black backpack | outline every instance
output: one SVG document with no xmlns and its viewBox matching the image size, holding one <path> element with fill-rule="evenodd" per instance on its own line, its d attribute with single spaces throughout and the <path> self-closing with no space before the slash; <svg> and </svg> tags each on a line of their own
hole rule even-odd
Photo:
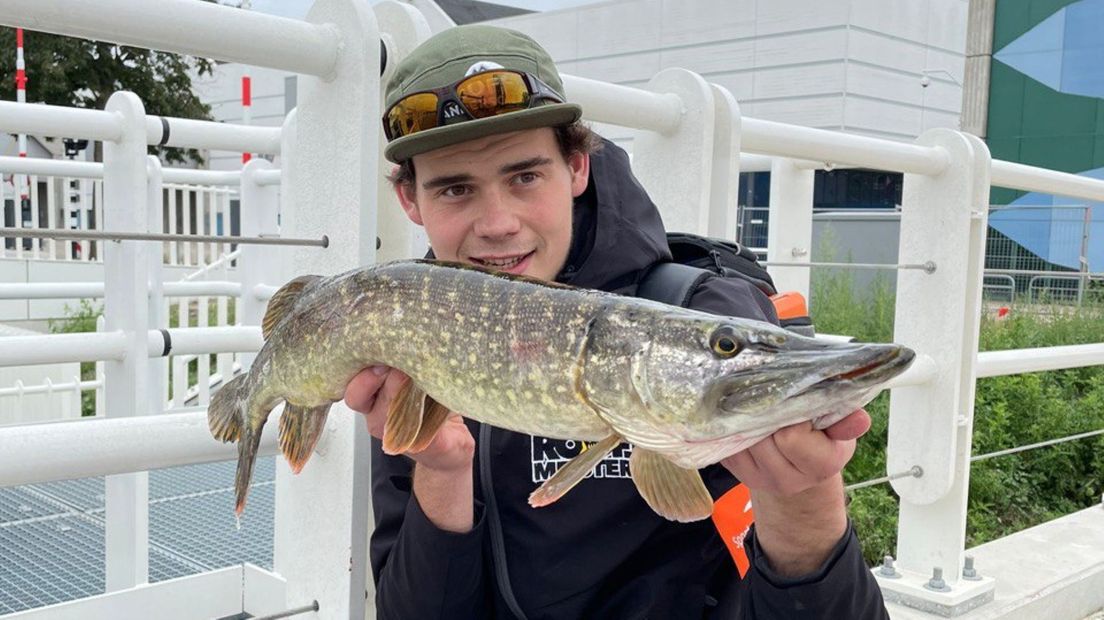
<svg viewBox="0 0 1104 620">
<path fill-rule="evenodd" d="M 667 233 L 667 239 L 672 255 L 672 262 L 657 263 L 646 273 L 638 284 L 637 296 L 681 307 L 687 306 L 697 289 L 705 280 L 716 276 L 742 279 L 751 283 L 769 298 L 775 296 L 778 292 L 770 275 L 760 263 L 754 252 L 738 243 L 686 233 Z M 782 326 L 798 333 L 810 336 L 814 335 L 813 323 L 808 316 L 779 316 Z"/>
</svg>

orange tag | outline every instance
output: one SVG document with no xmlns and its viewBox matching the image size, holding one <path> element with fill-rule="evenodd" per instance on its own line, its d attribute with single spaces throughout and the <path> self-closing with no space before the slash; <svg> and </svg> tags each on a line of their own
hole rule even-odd
<svg viewBox="0 0 1104 620">
<path fill-rule="evenodd" d="M 738 484 L 715 502 L 712 518 L 721 537 L 728 549 L 738 569 L 741 579 L 745 576 L 750 566 L 750 562 L 744 547 L 744 541 L 754 520 L 754 515 L 751 503 L 750 493 L 747 487 L 742 484 Z"/>
</svg>

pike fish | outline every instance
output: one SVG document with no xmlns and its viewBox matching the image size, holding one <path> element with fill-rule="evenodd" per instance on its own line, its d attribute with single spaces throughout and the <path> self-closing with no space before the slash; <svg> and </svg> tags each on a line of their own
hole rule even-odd
<svg viewBox="0 0 1104 620">
<path fill-rule="evenodd" d="M 312 455 L 332 403 L 342 399 L 348 382 L 364 367 L 379 364 L 397 368 L 411 377 L 390 406 L 382 442 L 386 453 L 418 452 L 428 446 L 450 411 L 501 428 L 550 438 L 582 440 L 591 445 L 535 490 L 528 500 L 533 507 L 548 505 L 564 495 L 623 441 L 631 442 L 630 474 L 646 503 L 661 516 L 682 522 L 709 518 L 713 502 L 697 470 L 747 448 L 782 427 L 809 419 L 823 429 L 871 400 L 887 381 L 907 369 L 915 353 L 896 344 L 837 344 L 804 337 L 768 323 L 722 316 L 453 263 L 414 259 L 358 269 L 331 277 L 301 276 L 284 285 L 269 302 L 261 329 L 266 341 L 248 372 L 234 378 L 212 397 L 208 424 L 215 439 L 238 442 L 236 512 L 243 510 L 263 427 L 271 410 L 283 401 L 278 444 L 296 474 Z"/>
</svg>

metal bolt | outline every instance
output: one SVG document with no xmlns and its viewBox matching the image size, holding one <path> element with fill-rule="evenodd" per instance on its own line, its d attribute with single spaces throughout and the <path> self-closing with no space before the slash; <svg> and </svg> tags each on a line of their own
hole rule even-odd
<svg viewBox="0 0 1104 620">
<path fill-rule="evenodd" d="M 931 590 L 942 592 L 949 591 L 950 589 L 946 584 L 942 577 L 943 569 L 938 567 L 934 567 L 932 576 L 931 578 L 924 587 Z"/>
<path fill-rule="evenodd" d="M 893 578 L 901 576 L 895 569 L 893 556 L 889 555 L 884 555 L 883 564 L 879 570 L 879 576 Z"/>
<path fill-rule="evenodd" d="M 974 567 L 974 558 L 971 556 L 966 556 L 962 573 L 963 578 L 967 580 L 976 581 L 981 579 Z"/>
<path fill-rule="evenodd" d="M 924 263 L 923 269 L 928 275 L 935 273 L 937 269 L 937 264 L 933 261 L 928 261 Z"/>
</svg>

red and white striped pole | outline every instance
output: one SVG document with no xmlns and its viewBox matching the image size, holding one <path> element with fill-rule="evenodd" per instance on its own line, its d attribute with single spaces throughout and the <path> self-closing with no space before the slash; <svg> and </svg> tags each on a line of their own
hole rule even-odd
<svg viewBox="0 0 1104 620">
<path fill-rule="evenodd" d="M 251 124 L 251 78 L 247 75 L 242 76 L 242 95 L 243 117 L 243 124 L 247 125 Z M 242 161 L 243 165 L 251 159 L 251 153 L 242 153 Z"/>
<path fill-rule="evenodd" d="M 16 64 L 16 99 L 18 103 L 26 103 L 26 94 L 25 90 L 27 80 L 25 72 L 25 67 L 23 45 L 23 32 L 22 28 L 16 28 L 17 51 Z M 29 197 L 28 180 L 25 175 L 17 175 L 17 189 L 22 201 L 26 201 Z M 18 156 L 25 158 L 27 146 L 26 135 L 21 133 L 18 136 Z"/>
</svg>

